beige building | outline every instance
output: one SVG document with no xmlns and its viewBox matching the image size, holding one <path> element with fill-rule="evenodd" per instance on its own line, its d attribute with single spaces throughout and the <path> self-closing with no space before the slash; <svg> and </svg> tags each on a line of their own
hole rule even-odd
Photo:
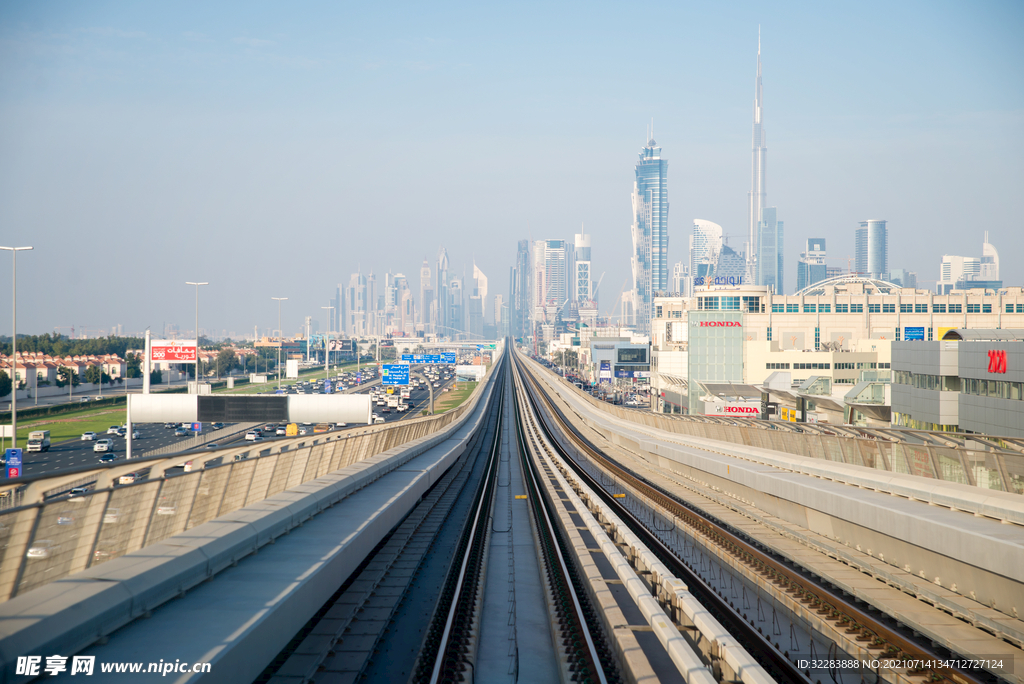
<svg viewBox="0 0 1024 684">
<path fill-rule="evenodd" d="M 688 380 L 689 311 L 742 313 L 744 383 L 758 386 L 774 371 L 789 371 L 795 385 L 813 376 L 829 377 L 834 385 L 854 385 L 867 375 L 874 378 L 888 373 L 891 366 L 891 342 L 903 340 L 938 340 L 950 329 L 991 329 L 1024 327 L 1024 288 L 977 289 L 940 295 L 924 290 L 904 288 L 883 281 L 849 275 L 820 282 L 795 295 L 777 295 L 764 286 L 720 286 L 697 289 L 692 297 L 664 296 L 655 298 L 652 331 L 652 386 L 678 390 Z"/>
</svg>

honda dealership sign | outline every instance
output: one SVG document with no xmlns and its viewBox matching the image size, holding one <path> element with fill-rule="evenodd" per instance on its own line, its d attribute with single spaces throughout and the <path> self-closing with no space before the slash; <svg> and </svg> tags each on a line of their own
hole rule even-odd
<svg viewBox="0 0 1024 684">
<path fill-rule="evenodd" d="M 151 343 L 151 361 L 158 363 L 195 363 L 197 359 L 197 345 L 196 340 L 164 340 L 154 339 Z"/>
<path fill-rule="evenodd" d="M 706 410 L 704 415 L 711 416 L 718 416 L 741 417 L 760 418 L 761 410 L 760 403 L 748 403 L 706 404 Z"/>
</svg>

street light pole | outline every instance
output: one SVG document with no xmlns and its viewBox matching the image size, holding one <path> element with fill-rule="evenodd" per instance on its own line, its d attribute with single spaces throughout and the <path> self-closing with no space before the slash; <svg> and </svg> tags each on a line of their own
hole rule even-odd
<svg viewBox="0 0 1024 684">
<path fill-rule="evenodd" d="M 329 356 L 330 350 L 329 350 L 331 319 L 332 313 L 329 313 L 329 319 L 328 330 L 325 339 L 325 379 L 329 379 Z M 333 311 L 335 307 L 331 306 L 325 306 L 320 308 Z"/>
<path fill-rule="evenodd" d="M 0 247 L 0 249 L 12 252 L 12 376 L 11 406 L 12 422 L 12 448 L 17 448 L 17 418 L 16 407 L 17 381 L 16 322 L 16 255 L 18 251 L 24 251 L 33 250 L 31 246 L 24 247 Z M 27 366 L 26 368 L 26 387 L 27 385 Z"/>
<path fill-rule="evenodd" d="M 281 389 L 281 375 L 280 371 L 281 351 L 283 344 L 283 334 L 281 328 L 281 302 L 287 300 L 288 298 L 273 297 L 270 299 L 278 301 L 279 307 L 279 325 L 278 332 L 279 336 L 278 343 L 278 359 L 277 363 L 278 379 L 278 389 Z"/>
<path fill-rule="evenodd" d="M 198 292 L 199 286 L 208 285 L 208 282 L 186 282 L 187 285 L 194 285 L 196 289 L 195 302 L 195 323 L 196 345 L 195 377 L 196 379 L 196 394 L 199 393 L 199 344 L 198 312 Z"/>
</svg>

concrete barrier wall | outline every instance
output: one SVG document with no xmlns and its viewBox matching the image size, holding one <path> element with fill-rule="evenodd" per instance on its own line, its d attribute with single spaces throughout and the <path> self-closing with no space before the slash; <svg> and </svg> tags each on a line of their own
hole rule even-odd
<svg viewBox="0 0 1024 684">
<path fill-rule="evenodd" d="M 170 477 L 165 475 L 118 486 L 119 476 L 163 462 L 145 460 L 118 463 L 76 480 L 98 483 L 85 496 L 37 501 L 28 496 L 26 505 L 0 512 L 0 600 L 6 600 L 25 592 L 156 543 L 308 481 L 457 425 L 475 409 L 486 383 L 481 383 L 471 398 L 458 407 L 441 415 L 404 420 L 396 423 L 218 449 L 175 459 L 194 459 L 197 469 L 202 462 L 221 460 L 219 464 Z M 47 492 L 47 482 L 54 478 L 40 478 L 30 483 L 33 491 Z"/>
<path fill-rule="evenodd" d="M 803 434 L 783 428 L 772 429 L 767 425 L 761 427 L 660 414 L 625 408 L 601 401 L 571 385 L 538 364 L 534 364 L 548 379 L 602 411 L 630 422 L 679 434 L 774 450 L 794 455 L 865 467 L 1017 494 L 1024 494 L 1024 455 L 1011 452 L 989 451 L 922 444 L 911 444 L 841 435 L 820 434 L 819 430 L 828 429 L 819 424 L 802 424 Z"/>
<path fill-rule="evenodd" d="M 488 376 L 467 403 L 433 421 L 412 421 L 389 430 L 369 430 L 353 439 L 319 441 L 260 458 L 245 459 L 183 476 L 109 490 L 92 495 L 82 510 L 123 511 L 125 518 L 95 525 L 117 533 L 105 540 L 145 549 L 145 553 L 126 553 L 109 562 L 98 563 L 75 574 L 36 584 L 34 592 L 23 588 L 16 597 L 0 605 L 0 684 L 28 680 L 15 674 L 16 657 L 31 653 L 58 653 L 69 656 L 222 571 L 321 512 L 396 470 L 406 470 L 410 461 L 444 443 L 443 450 L 396 498 L 390 494 L 374 508 L 374 514 L 317 573 L 302 580 L 325 595 L 305 602 L 314 611 L 365 556 L 410 510 L 429 487 L 464 451 L 472 433 L 484 424 L 485 404 L 493 386 Z M 232 681 L 235 673 L 257 661 L 241 646 L 242 655 L 215 668 L 219 681 Z M 264 628 L 287 640 L 293 630 L 267 614 Z M 421 431 L 427 433 L 380 452 L 370 453 L 380 445 L 400 439 L 396 432 L 406 435 Z M 158 510 L 191 496 L 190 510 Z M 233 679 L 250 681 L 259 670 Z M 297 617 L 299 627 L 309 617 Z"/>
</svg>

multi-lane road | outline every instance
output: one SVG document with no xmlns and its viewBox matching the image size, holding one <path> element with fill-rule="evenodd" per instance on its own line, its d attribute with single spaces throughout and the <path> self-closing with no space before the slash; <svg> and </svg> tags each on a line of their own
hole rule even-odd
<svg viewBox="0 0 1024 684">
<path fill-rule="evenodd" d="M 96 439 L 112 439 L 114 449 L 110 452 L 93 452 L 95 441 L 83 441 L 79 438 L 53 444 L 47 453 L 24 453 L 24 476 L 32 476 L 56 473 L 67 469 L 97 464 L 104 453 L 112 453 L 122 463 L 126 458 L 126 438 L 108 434 L 97 432 Z M 165 428 L 163 424 L 136 424 L 132 427 L 138 430 L 140 436 L 132 441 L 133 456 L 138 457 L 173 444 L 180 444 L 183 451 L 189 448 L 194 435 L 190 432 L 187 436 L 176 436 L 173 429 Z M 424 386 L 412 389 L 410 399 L 405 402 L 409 405 L 408 411 L 383 413 L 380 407 L 374 406 L 372 410 L 383 418 L 386 423 L 395 422 L 417 416 L 429 406 L 430 391 Z M 444 389 L 451 386 L 454 379 L 440 380 L 434 390 L 436 403 L 443 395 Z M 212 438 L 220 447 L 245 439 L 243 434 L 235 434 L 224 441 Z M 226 434 L 232 433 L 233 424 L 227 424 L 220 431 Z M 369 383 L 366 388 L 357 388 L 354 393 L 366 394 L 370 389 Z M 204 434 L 209 435 L 208 427 L 204 426 Z"/>
</svg>

